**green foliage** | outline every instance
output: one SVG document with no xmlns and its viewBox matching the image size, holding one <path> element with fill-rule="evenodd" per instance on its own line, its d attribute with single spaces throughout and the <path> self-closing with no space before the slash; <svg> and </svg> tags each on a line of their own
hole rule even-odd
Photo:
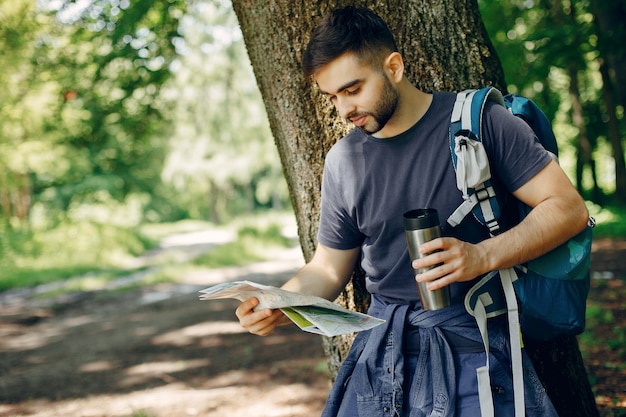
<svg viewBox="0 0 626 417">
<path fill-rule="evenodd" d="M 135 263 L 135 258 L 156 245 L 162 239 L 171 235 L 216 228 L 211 223 L 188 220 L 172 223 L 144 224 L 139 227 L 95 221 L 96 215 L 88 219 L 79 216 L 59 222 L 56 226 L 39 229 L 4 223 L 0 229 L 0 292 L 13 288 L 27 287 L 68 280 L 65 284 L 56 285 L 45 295 L 49 296 L 64 292 L 86 291 L 104 288 L 114 279 L 141 271 L 141 277 L 123 288 L 123 290 L 149 284 L 175 281 L 186 271 L 202 268 L 211 268 L 243 265 L 269 258 L 278 250 L 297 245 L 293 239 L 284 235 L 282 225 L 287 217 L 292 219 L 293 213 L 274 213 L 240 219 L 227 228 L 238 231 L 233 241 L 217 245 L 199 258 L 192 261 L 182 261 L 175 257 L 162 257 L 147 265 Z M 147 270 L 145 266 L 155 266 L 154 270 Z M 90 212 L 99 211 L 93 208 Z"/>
<path fill-rule="evenodd" d="M 254 244 L 249 240 L 241 240 L 243 241 L 232 242 L 221 245 L 195 260 L 194 263 L 196 266 L 200 266 L 208 268 L 216 268 L 230 266 L 241 266 L 250 263 L 262 260 L 263 258 L 255 252 Z"/>
<path fill-rule="evenodd" d="M 163 122 L 163 109 L 167 104 L 160 94 L 161 87 L 171 74 L 168 67 L 176 55 L 172 41 L 177 35 L 178 20 L 185 10 L 185 1 L 156 2 L 143 0 L 116 5 L 107 1 L 94 1 L 77 17 L 72 16 L 72 9 L 79 7 L 72 3 L 66 3 L 58 10 L 53 10 L 67 32 L 69 42 L 61 51 L 47 43 L 41 52 L 48 60 L 45 66 L 60 74 L 58 78 L 65 100 L 58 110 L 58 120 L 74 120 L 74 127 L 64 135 L 64 142 L 78 149 L 86 149 L 87 170 L 82 177 L 59 185 L 56 196 L 62 203 L 62 208 L 66 208 L 72 200 L 82 201 L 93 193 L 103 189 L 115 199 L 124 199 L 129 192 L 146 191 L 155 187 L 160 181 L 159 172 L 165 153 L 166 126 Z M 72 67 L 73 73 L 62 69 Z M 80 73 L 80 79 L 76 78 L 74 71 Z"/>
<path fill-rule="evenodd" d="M 607 196 L 615 193 L 616 173 L 614 169 L 614 151 L 608 139 L 608 116 L 604 101 L 603 81 L 599 70 L 600 62 L 607 59 L 606 50 L 598 41 L 600 34 L 592 13 L 591 2 L 585 1 L 549 2 L 542 0 L 480 0 L 479 4 L 487 30 L 503 65 L 510 92 L 522 94 L 535 100 L 551 120 L 559 143 L 561 164 L 586 197 L 598 203 L 604 203 L 610 200 Z M 576 94 L 581 103 L 585 133 L 584 137 L 589 143 L 581 142 L 582 130 L 573 120 L 573 105 L 572 94 Z M 598 189 L 593 182 L 590 165 L 584 168 L 581 153 L 583 147 L 591 147 L 597 173 Z M 618 110 L 622 142 L 626 132 L 626 121 L 623 116 L 623 109 Z M 610 51 L 623 57 L 624 46 L 622 42 Z M 624 29 L 615 28 L 618 34 Z M 624 71 L 622 67 L 613 71 Z"/>
<path fill-rule="evenodd" d="M 104 269 L 106 274 L 115 276 L 121 272 L 115 270 L 124 270 L 124 265 L 133 257 L 142 253 L 153 244 L 132 229 L 88 221 L 65 221 L 53 228 L 46 230 L 35 230 L 11 227 L 4 225 L 0 231 L 0 291 L 16 287 L 28 287 L 74 277 L 91 271 Z"/>
<path fill-rule="evenodd" d="M 51 222 L 79 206 L 126 200 L 130 194 L 143 194 L 142 217 L 150 221 L 168 221 L 191 217 L 222 221 L 260 207 L 287 207 L 288 194 L 263 106 L 232 7 L 228 1 L 210 0 L 191 2 L 184 0 L 116 2 L 107 0 L 40 2 L 18 2 L 0 0 L 0 64 L 3 69 L 0 82 L 0 217 L 26 219 L 34 206 L 41 205 Z"/>
<path fill-rule="evenodd" d="M 188 209 L 191 217 L 211 219 L 215 223 L 226 222 L 240 214 L 264 207 L 281 208 L 287 204 L 288 194 L 261 97 L 257 87 L 232 5 L 226 1 L 205 1 L 192 4 L 180 27 L 182 38 L 178 44 L 180 53 L 173 77 L 166 87 L 168 94 L 177 97 L 176 105 L 171 109 L 176 121 L 163 173 L 164 182 L 178 191 L 179 199 Z"/>
<path fill-rule="evenodd" d="M 288 247 L 291 243 L 289 239 L 283 235 L 282 230 L 280 225 L 273 223 L 262 229 L 255 226 L 247 226 L 241 227 L 238 231 L 238 236 L 240 240 L 250 239 L 255 240 L 262 241 L 267 244 L 274 244 L 281 247 Z"/>
<path fill-rule="evenodd" d="M 611 311 L 601 307 L 597 305 L 590 305 L 587 309 L 586 315 L 587 325 L 591 328 L 595 327 L 602 324 L 610 324 L 614 322 L 614 317 Z"/>
</svg>

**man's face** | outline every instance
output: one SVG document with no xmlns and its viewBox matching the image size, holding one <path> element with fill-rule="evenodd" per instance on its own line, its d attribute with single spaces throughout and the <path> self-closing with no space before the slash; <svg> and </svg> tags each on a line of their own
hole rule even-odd
<svg viewBox="0 0 626 417">
<path fill-rule="evenodd" d="M 381 131 L 393 116 L 399 102 L 399 94 L 396 88 L 387 77 L 383 74 L 382 70 L 376 71 L 371 66 L 362 64 L 353 54 L 345 54 L 325 66 L 314 75 L 320 90 L 333 102 L 341 117 L 349 120 L 369 135 Z"/>
</svg>

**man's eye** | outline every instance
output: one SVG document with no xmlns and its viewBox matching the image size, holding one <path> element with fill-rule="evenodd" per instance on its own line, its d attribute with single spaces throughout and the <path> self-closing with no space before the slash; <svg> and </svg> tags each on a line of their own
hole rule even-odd
<svg viewBox="0 0 626 417">
<path fill-rule="evenodd" d="M 346 90 L 346 94 L 350 96 L 356 95 L 360 90 L 360 88 L 355 88 L 357 89 L 350 90 Z"/>
</svg>

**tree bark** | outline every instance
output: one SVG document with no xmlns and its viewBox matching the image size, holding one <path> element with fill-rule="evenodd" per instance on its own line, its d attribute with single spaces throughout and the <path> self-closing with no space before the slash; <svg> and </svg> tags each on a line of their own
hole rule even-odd
<svg viewBox="0 0 626 417">
<path fill-rule="evenodd" d="M 399 48 L 405 59 L 407 77 L 423 90 L 458 90 L 491 84 L 506 92 L 503 70 L 486 32 L 476 1 L 420 0 L 347 1 L 263 0 L 232 0 L 267 111 L 271 128 L 282 163 L 297 221 L 300 241 L 305 260 L 310 260 L 315 249 L 319 216 L 321 180 L 324 158 L 331 147 L 350 127 L 338 117 L 332 106 L 301 73 L 301 58 L 311 31 L 330 9 L 348 4 L 368 6 L 386 20 L 395 35 Z M 368 298 L 363 283 L 361 270 L 356 269 L 352 282 L 337 302 L 361 312 L 367 308 Z M 350 335 L 325 340 L 324 344 L 332 374 L 335 374 L 353 339 Z M 584 371 L 568 381 L 557 381 L 563 386 L 588 377 Z M 577 399 L 567 398 L 564 402 L 574 408 L 582 408 Z M 561 415 L 578 416 L 577 412 L 568 412 Z"/>
<path fill-rule="evenodd" d="M 311 31 L 331 8 L 347 4 L 371 6 L 367 1 L 314 2 L 287 0 L 234 0 L 233 4 L 267 111 L 270 124 L 280 156 L 298 223 L 300 240 L 306 261 L 314 252 L 319 210 L 319 195 L 324 158 L 329 149 L 350 127 L 337 116 L 332 106 L 301 73 L 301 57 Z M 389 23 L 407 63 L 407 76 L 421 88 L 427 90 L 449 90 L 483 86 L 487 81 L 505 91 L 503 70 L 487 35 L 475 2 L 413 1 L 388 0 L 377 4 L 373 9 Z"/>
<path fill-rule="evenodd" d="M 579 348 L 578 341 L 575 336 L 568 336 L 550 342 L 538 343 L 530 341 L 525 342 L 526 348 L 537 373 L 560 416 L 565 417 L 575 416 L 580 417 L 599 417 L 599 413 Z"/>
</svg>

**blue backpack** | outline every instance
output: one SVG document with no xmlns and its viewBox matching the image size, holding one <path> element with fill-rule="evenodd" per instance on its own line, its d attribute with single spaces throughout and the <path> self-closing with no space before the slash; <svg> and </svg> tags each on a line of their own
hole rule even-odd
<svg viewBox="0 0 626 417">
<path fill-rule="evenodd" d="M 514 382 L 516 416 L 523 416 L 523 380 L 521 364 L 521 352 L 522 342 L 519 331 L 530 340 L 547 341 L 562 335 L 575 335 L 583 332 L 585 325 L 586 301 L 590 284 L 590 261 L 593 220 L 592 217 L 584 231 L 548 253 L 523 265 L 489 273 L 470 289 L 465 298 L 465 308 L 476 318 L 488 354 L 487 318 L 508 314 Z M 524 97 L 517 95 L 503 96 L 494 86 L 476 90 L 468 90 L 458 93 L 450 124 L 450 147 L 457 178 L 457 186 L 463 194 L 464 202 L 447 220 L 451 226 L 456 226 L 468 215 L 472 215 L 489 230 L 490 236 L 500 233 L 501 204 L 491 183 L 491 174 L 487 155 L 482 144 L 482 116 L 487 102 L 492 101 L 504 106 L 513 114 L 525 120 L 533 130 L 542 145 L 557 159 L 558 151 L 556 139 L 548 119 L 535 103 Z M 487 365 L 477 370 L 483 415 L 492 415 L 493 410 L 489 410 L 491 395 Z M 531 208 L 515 200 L 521 219 L 527 215 Z"/>
</svg>

